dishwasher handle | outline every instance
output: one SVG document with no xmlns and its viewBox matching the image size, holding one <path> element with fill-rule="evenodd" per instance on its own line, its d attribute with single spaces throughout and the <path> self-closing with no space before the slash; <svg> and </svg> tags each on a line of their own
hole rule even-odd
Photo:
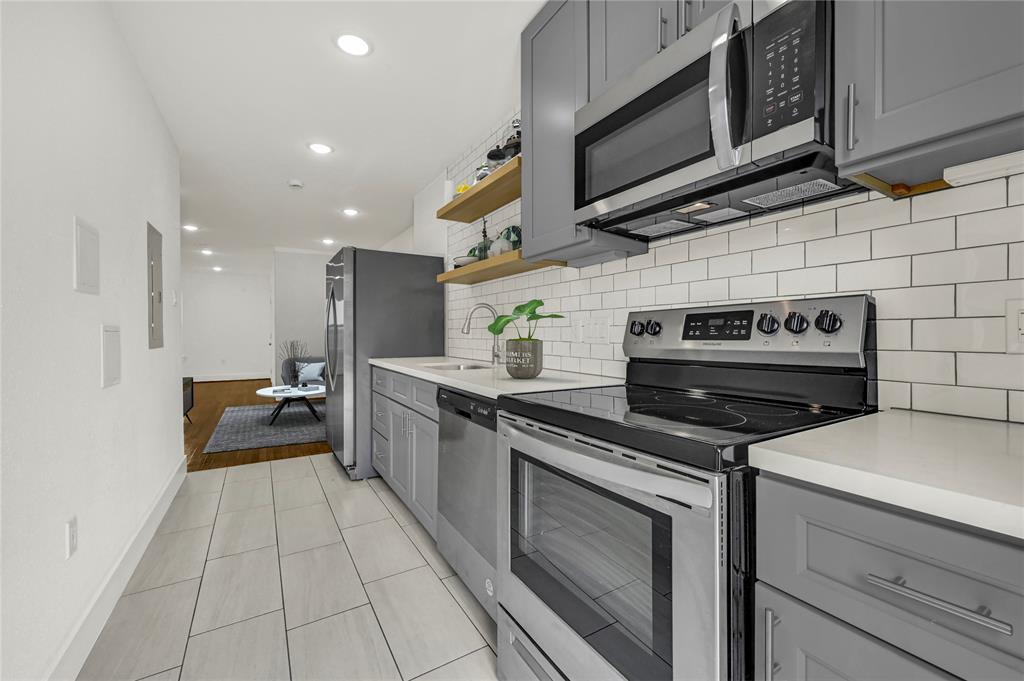
<svg viewBox="0 0 1024 681">
<path fill-rule="evenodd" d="M 446 388 L 439 387 L 437 395 L 437 402 L 439 409 L 482 426 L 492 431 L 497 431 L 497 408 L 496 401 L 483 397 L 460 392 Z"/>
</svg>

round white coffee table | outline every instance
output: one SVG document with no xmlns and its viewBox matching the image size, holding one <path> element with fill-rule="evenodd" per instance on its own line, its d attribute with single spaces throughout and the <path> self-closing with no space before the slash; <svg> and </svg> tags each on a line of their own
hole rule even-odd
<svg viewBox="0 0 1024 681">
<path fill-rule="evenodd" d="M 308 398 L 326 395 L 326 389 L 324 385 L 312 385 L 305 387 L 275 386 L 257 389 L 257 395 L 281 400 L 272 413 L 268 425 L 273 425 L 276 419 L 286 406 L 294 402 L 301 402 L 307 407 L 316 420 L 321 421 L 319 416 Z"/>
</svg>

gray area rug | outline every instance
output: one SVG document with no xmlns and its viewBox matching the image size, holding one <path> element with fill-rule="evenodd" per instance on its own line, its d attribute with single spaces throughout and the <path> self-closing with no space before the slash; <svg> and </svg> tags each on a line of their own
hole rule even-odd
<svg viewBox="0 0 1024 681">
<path fill-rule="evenodd" d="M 213 434 L 204 448 L 204 453 L 212 453 L 326 441 L 326 429 L 323 421 L 317 422 L 302 403 L 292 403 L 287 406 L 278 417 L 273 426 L 267 425 L 275 404 L 230 407 L 226 408 Z M 321 419 L 325 419 L 324 400 L 311 400 Z"/>
</svg>

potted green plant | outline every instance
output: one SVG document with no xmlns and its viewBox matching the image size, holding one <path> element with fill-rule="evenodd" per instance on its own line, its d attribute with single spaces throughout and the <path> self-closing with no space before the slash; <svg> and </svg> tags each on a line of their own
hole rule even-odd
<svg viewBox="0 0 1024 681">
<path fill-rule="evenodd" d="M 488 330 L 496 336 L 500 336 L 508 325 L 512 324 L 519 337 L 506 340 L 506 369 L 512 378 L 523 379 L 534 378 L 540 374 L 543 368 L 543 341 L 534 337 L 538 323 L 543 319 L 563 318 L 563 315 L 555 313 L 543 314 L 538 311 L 544 304 L 542 300 L 535 299 L 515 307 L 511 315 L 500 315 L 488 326 Z M 527 333 L 524 337 L 516 321 L 526 319 Z"/>
</svg>

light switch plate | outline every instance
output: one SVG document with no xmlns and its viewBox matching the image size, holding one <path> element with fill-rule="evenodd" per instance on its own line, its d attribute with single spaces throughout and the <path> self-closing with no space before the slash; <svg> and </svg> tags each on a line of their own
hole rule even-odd
<svg viewBox="0 0 1024 681">
<path fill-rule="evenodd" d="M 1006 341 L 1007 353 L 1012 354 L 1024 354 L 1024 299 L 1010 299 L 1006 301 Z"/>
<path fill-rule="evenodd" d="M 79 292 L 98 295 L 100 291 L 100 241 L 99 232 L 75 215 L 74 222 L 74 249 L 73 272 L 73 289 Z"/>
<path fill-rule="evenodd" d="M 121 350 L 120 327 L 104 325 L 101 328 L 101 387 L 105 388 L 119 384 L 121 376 Z"/>
</svg>

